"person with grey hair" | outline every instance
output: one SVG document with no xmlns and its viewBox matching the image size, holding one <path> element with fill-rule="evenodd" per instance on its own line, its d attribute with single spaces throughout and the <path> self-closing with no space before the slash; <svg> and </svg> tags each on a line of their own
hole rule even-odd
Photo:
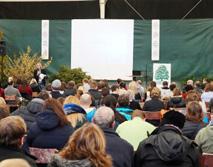
<svg viewBox="0 0 213 167">
<path fill-rule="evenodd" d="M 99 108 L 98 108 L 93 118 L 93 122 L 99 126 L 100 127 L 101 127 L 105 135 L 106 141 L 106 149 L 107 153 L 111 155 L 113 162 L 113 167 L 133 167 L 133 163 L 134 151 L 133 146 L 131 145 L 126 141 L 120 138 L 118 134 L 114 131 L 115 122 L 115 118 L 114 113 L 112 109 L 108 107 L 103 106 Z"/>
</svg>

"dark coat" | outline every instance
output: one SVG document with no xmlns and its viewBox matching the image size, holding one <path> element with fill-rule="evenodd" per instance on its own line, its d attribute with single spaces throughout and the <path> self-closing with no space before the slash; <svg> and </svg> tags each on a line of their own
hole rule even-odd
<svg viewBox="0 0 213 167">
<path fill-rule="evenodd" d="M 118 134 L 112 129 L 108 128 L 104 128 L 103 130 L 106 138 L 106 150 L 109 155 L 111 155 L 113 162 L 113 167 L 133 167 L 133 163 L 134 151 L 133 146 L 131 145 L 126 141 L 120 138 Z"/>
<path fill-rule="evenodd" d="M 91 89 L 88 91 L 90 95 L 94 98 L 93 104 L 92 105 L 97 107 L 98 106 L 100 105 L 101 100 L 102 96 L 101 92 L 97 91 L 99 90 L 93 89 Z"/>
<path fill-rule="evenodd" d="M 159 128 L 158 128 L 152 133 L 150 137 L 141 142 L 136 152 L 135 157 L 135 167 L 199 167 L 199 159 L 201 154 L 196 144 L 191 140 L 190 140 L 182 135 L 181 131 L 177 128 L 172 126 L 165 125 Z"/>
<path fill-rule="evenodd" d="M 46 111 L 37 114 L 36 118 L 36 122 L 32 125 L 27 135 L 26 140 L 24 144 L 24 147 L 25 151 L 28 150 L 28 147 L 45 148 L 55 148 L 59 150 L 62 149 L 67 142 L 70 136 L 73 132 L 74 131 L 72 127 L 68 125 L 62 126 L 60 126 L 60 122 L 58 117 L 54 112 L 49 109 L 44 110 Z"/>
<path fill-rule="evenodd" d="M 175 96 L 171 98 L 168 103 L 168 106 L 174 108 L 181 108 L 186 107 L 185 101 L 184 101 L 182 97 L 176 96 Z"/>
<path fill-rule="evenodd" d="M 58 98 L 63 97 L 63 94 L 60 93 L 60 91 L 51 91 L 51 93 L 50 93 L 52 97 L 52 98 L 57 99 Z"/>
<path fill-rule="evenodd" d="M 32 159 L 28 156 L 23 153 L 23 151 L 22 153 L 20 149 L 9 147 L 4 146 L 0 146 L 0 161 L 2 161 L 8 159 L 12 159 L 16 158 L 14 159 L 18 158 L 26 160 L 32 167 L 36 167 L 36 165 L 33 159 Z"/>
<path fill-rule="evenodd" d="M 159 110 L 164 109 L 164 104 L 161 100 L 154 98 L 153 98 L 150 100 L 145 102 L 143 107 L 143 111 L 161 111 Z"/>
<path fill-rule="evenodd" d="M 70 96 L 70 95 L 75 96 L 77 91 L 75 90 L 77 89 L 73 88 L 71 89 L 65 89 L 64 92 L 63 96 L 65 97 Z"/>
<path fill-rule="evenodd" d="M 203 128 L 204 126 L 205 128 L 205 124 L 202 122 L 198 123 L 186 120 L 186 121 L 182 130 L 183 134 L 184 135 L 189 138 L 189 139 L 194 140 L 199 130 Z"/>
<path fill-rule="evenodd" d="M 27 128 L 28 130 L 35 121 L 36 114 L 43 111 L 44 109 L 44 101 L 41 99 L 36 98 L 34 99 L 30 102 L 29 102 L 27 106 L 23 106 L 18 109 L 11 114 L 13 115 L 17 115 L 22 117 L 27 125 Z"/>
</svg>

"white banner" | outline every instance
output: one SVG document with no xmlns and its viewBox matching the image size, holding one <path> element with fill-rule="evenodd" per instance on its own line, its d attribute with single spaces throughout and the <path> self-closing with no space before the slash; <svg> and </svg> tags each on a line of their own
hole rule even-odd
<svg viewBox="0 0 213 167">
<path fill-rule="evenodd" d="M 41 32 L 41 55 L 42 59 L 47 60 L 49 59 L 49 20 L 42 20 L 41 25 L 42 23 Z"/>
<path fill-rule="evenodd" d="M 154 80 L 157 84 L 157 85 L 161 87 L 162 86 L 162 82 L 164 81 L 168 81 L 169 85 L 171 82 L 171 64 L 164 64 L 158 63 L 154 63 L 153 66 L 153 82 Z"/>
<path fill-rule="evenodd" d="M 152 53 L 151 57 L 152 61 L 159 61 L 160 57 L 160 20 L 152 20 L 152 47 L 151 45 L 152 49 L 152 52 L 151 55 Z"/>
</svg>

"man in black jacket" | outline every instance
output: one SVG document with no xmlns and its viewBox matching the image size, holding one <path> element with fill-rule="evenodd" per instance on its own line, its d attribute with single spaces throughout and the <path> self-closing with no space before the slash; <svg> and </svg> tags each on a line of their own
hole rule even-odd
<svg viewBox="0 0 213 167">
<path fill-rule="evenodd" d="M 113 167 L 133 167 L 133 163 L 134 151 L 133 146 L 131 145 L 126 141 L 120 138 L 118 134 L 114 131 L 113 127 L 115 126 L 114 115 L 114 113 L 112 109 L 108 107 L 100 107 L 96 112 L 94 116 L 93 121 L 94 123 L 101 127 L 104 132 L 106 140 L 106 149 L 107 153 L 111 155 L 113 162 Z"/>
<path fill-rule="evenodd" d="M 158 128 L 152 133 L 150 137 L 141 142 L 136 152 L 135 157 L 135 167 L 198 167 L 200 166 L 199 162 L 201 153 L 196 144 L 191 140 L 183 136 L 181 130 L 179 130 L 183 128 L 185 120 L 185 116 L 179 112 L 173 110 L 168 112 L 164 115 L 163 119 L 159 128 Z"/>
<path fill-rule="evenodd" d="M 10 116 L 0 120 L 0 161 L 7 159 L 16 158 L 20 158 L 25 160 L 33 167 L 37 166 L 36 165 L 34 161 L 35 160 L 33 160 L 22 152 L 20 148 L 22 145 L 24 136 L 26 132 L 26 125 L 21 117 L 17 116 Z"/>
</svg>

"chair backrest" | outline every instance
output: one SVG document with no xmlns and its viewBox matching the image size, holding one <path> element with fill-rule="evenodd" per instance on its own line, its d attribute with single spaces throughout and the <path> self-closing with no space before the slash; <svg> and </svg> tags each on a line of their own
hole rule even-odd
<svg viewBox="0 0 213 167">
<path fill-rule="evenodd" d="M 29 150 L 31 155 L 37 158 L 36 163 L 39 164 L 46 164 L 50 163 L 51 157 L 54 154 L 58 152 L 58 150 L 54 148 L 46 148 L 48 149 L 40 148 L 30 147 Z"/>
<path fill-rule="evenodd" d="M 203 153 L 201 159 L 201 167 L 213 167 L 213 154 Z"/>
<path fill-rule="evenodd" d="M 147 111 L 143 111 L 143 112 L 145 115 L 145 119 L 150 120 L 161 120 L 162 116 L 162 115 L 161 111 L 153 111 L 155 112 L 151 111 L 153 112 Z"/>
<path fill-rule="evenodd" d="M 18 103 L 17 99 L 15 95 L 10 96 L 6 96 L 5 94 L 5 100 L 6 104 L 11 105 L 17 105 Z"/>
</svg>

